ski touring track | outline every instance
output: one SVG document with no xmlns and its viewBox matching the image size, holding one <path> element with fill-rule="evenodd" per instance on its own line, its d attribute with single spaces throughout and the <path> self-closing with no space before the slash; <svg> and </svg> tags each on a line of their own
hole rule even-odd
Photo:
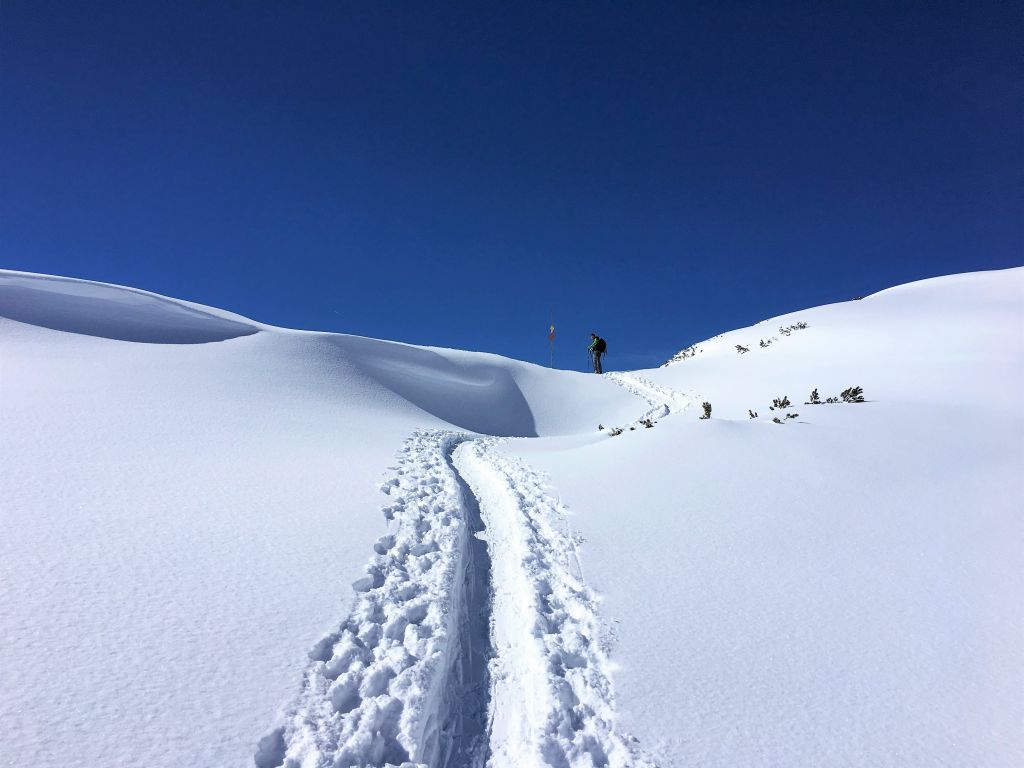
<svg viewBox="0 0 1024 768">
<path fill-rule="evenodd" d="M 673 413 L 677 413 L 687 409 L 700 401 L 699 396 L 692 392 L 682 393 L 656 384 L 634 373 L 620 372 L 604 374 L 605 378 L 617 384 L 633 394 L 643 399 L 649 403 L 652 408 L 641 418 L 651 420 L 663 418 Z"/>
<path fill-rule="evenodd" d="M 260 739 L 254 758 L 257 768 L 507 768 L 655 768 L 656 763 L 633 738 L 617 728 L 608 652 L 594 594 L 584 584 L 575 538 L 567 525 L 567 511 L 548 491 L 544 477 L 498 447 L 507 440 L 443 430 L 423 430 L 407 438 L 380 489 L 390 498 L 383 510 L 391 531 L 377 540 L 365 575 L 352 584 L 357 596 L 346 620 L 312 647 L 300 692 L 274 729 Z M 630 374 L 608 374 L 608 378 L 653 405 L 646 418 L 662 417 L 695 401 Z"/>
</svg>

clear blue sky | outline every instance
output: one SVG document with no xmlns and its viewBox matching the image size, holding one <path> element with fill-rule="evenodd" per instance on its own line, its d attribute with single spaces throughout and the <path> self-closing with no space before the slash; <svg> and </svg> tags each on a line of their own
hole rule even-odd
<svg viewBox="0 0 1024 768">
<path fill-rule="evenodd" d="M 0 266 L 127 284 L 236 311 L 264 322 L 495 352 L 546 364 L 548 317 L 558 325 L 558 365 L 582 368 L 589 330 L 610 340 L 610 369 L 658 364 L 682 345 L 786 311 L 841 300 L 926 276 L 1024 264 L 1024 30 L 1020 3 L 958 2 L 749 3 L 503 2 L 64 2 L 2 0 L 0 18 Z"/>
</svg>

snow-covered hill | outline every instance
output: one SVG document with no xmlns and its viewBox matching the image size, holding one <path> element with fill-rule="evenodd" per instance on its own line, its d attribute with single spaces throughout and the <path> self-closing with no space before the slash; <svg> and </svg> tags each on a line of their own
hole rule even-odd
<svg viewBox="0 0 1024 768">
<path fill-rule="evenodd" d="M 798 312 L 695 345 L 695 354 L 661 369 L 600 377 L 547 369 L 491 355 L 271 327 L 225 312 L 119 286 L 0 271 L 0 625 L 0 741 L 11 764 L 41 766 L 252 766 L 294 761 L 294 766 L 399 764 L 524 766 L 1015 765 L 1024 760 L 1024 650 L 1022 646 L 1024 418 L 1014 400 L 1024 369 L 1024 268 L 921 281 L 854 302 Z M 862 385 L 866 403 L 805 405 L 812 388 L 825 398 Z M 773 424 L 772 399 L 785 396 L 793 402 Z"/>
</svg>

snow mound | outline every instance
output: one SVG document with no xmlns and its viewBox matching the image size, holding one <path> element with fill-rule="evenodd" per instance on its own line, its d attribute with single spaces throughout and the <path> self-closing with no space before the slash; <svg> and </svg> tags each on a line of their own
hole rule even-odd
<svg viewBox="0 0 1024 768">
<path fill-rule="evenodd" d="M 0 317 L 54 330 L 122 341 L 163 344 L 196 344 L 227 340 L 256 333 L 259 329 L 255 324 L 227 313 L 125 287 L 89 281 L 24 273 L 2 272 L 0 276 Z"/>
</svg>

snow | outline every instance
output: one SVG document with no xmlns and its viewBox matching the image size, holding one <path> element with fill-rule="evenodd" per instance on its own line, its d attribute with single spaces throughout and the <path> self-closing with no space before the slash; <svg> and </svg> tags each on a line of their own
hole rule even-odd
<svg viewBox="0 0 1024 768">
<path fill-rule="evenodd" d="M 244 318 L 179 301 L 169 300 L 156 294 L 124 287 L 25 273 L 6 272 L 0 287 L 0 302 L 6 318 L 45 328 L 117 340 L 153 343 L 192 344 L 221 341 L 257 332 L 257 327 Z"/>
<path fill-rule="evenodd" d="M 469 537 L 461 490 L 448 459 L 460 439 L 456 434 L 438 431 L 418 433 L 409 439 L 383 489 L 394 501 L 386 507 L 386 517 L 396 521 L 395 532 L 380 537 L 374 547 L 376 555 L 366 575 L 352 584 L 359 597 L 341 629 L 321 639 L 312 649 L 302 699 L 286 728 L 280 729 L 273 755 L 258 754 L 256 764 L 279 765 L 286 757 L 300 763 L 324 753 L 332 753 L 339 764 L 402 763 L 412 758 L 423 764 L 437 764 L 441 751 L 435 714 L 445 708 L 444 700 L 451 695 L 447 686 L 463 605 L 458 587 L 463 581 Z"/>
<path fill-rule="evenodd" d="M 643 375 L 647 381 L 712 402 L 711 420 L 670 417 L 653 428 L 567 450 L 541 441 L 515 451 L 549 474 L 584 538 L 587 581 L 605 597 L 604 613 L 616 623 L 619 713 L 644 744 L 671 763 L 709 765 L 1019 765 L 1024 759 L 1024 675 L 1022 665 L 1022 482 L 1024 421 L 1011 384 L 1024 376 L 1024 269 L 926 280 L 857 301 L 794 313 L 699 344 L 696 356 Z M 804 405 L 811 388 L 819 387 L 822 399 L 852 385 L 865 386 L 865 404 Z M 798 423 L 771 424 L 771 400 L 787 394 Z M 777 330 L 799 322 L 809 325 L 786 336 Z"/>
<path fill-rule="evenodd" d="M 455 453 L 455 465 L 479 500 L 487 544 L 494 554 L 493 645 L 500 651 L 495 661 L 490 745 L 495 765 L 558 766 L 627 765 L 643 768 L 654 765 L 627 737 L 616 733 L 609 663 L 601 643 L 601 629 L 596 610 L 597 599 L 583 581 L 576 544 L 565 524 L 565 509 L 547 493 L 543 479 L 516 459 L 491 454 L 492 441 L 471 441 L 459 446 Z"/>
<path fill-rule="evenodd" d="M 320 765 L 540 766 L 1017 765 L 1024 761 L 1023 523 L 1024 418 L 1014 400 L 1024 369 L 1024 268 L 923 280 L 852 302 L 800 311 L 696 344 L 694 354 L 660 369 L 600 376 L 550 370 L 497 356 L 268 326 L 227 312 L 119 286 L 0 270 L 0 712 L 0 741 L 11 764 L 41 766 Z M 804 405 L 813 387 L 825 398 L 862 385 L 867 403 Z M 772 424 L 771 400 L 785 394 L 799 417 Z M 704 400 L 713 405 L 712 419 L 698 420 Z"/>
</svg>

